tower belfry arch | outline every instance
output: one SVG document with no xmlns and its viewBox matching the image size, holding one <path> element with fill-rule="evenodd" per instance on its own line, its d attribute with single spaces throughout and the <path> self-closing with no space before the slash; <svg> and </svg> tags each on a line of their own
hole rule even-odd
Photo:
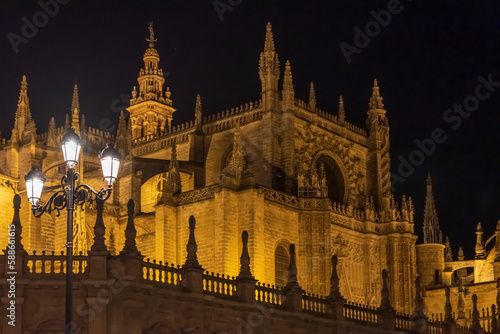
<svg viewBox="0 0 500 334">
<path fill-rule="evenodd" d="M 165 93 L 163 91 L 165 80 L 162 69 L 159 66 L 160 57 L 158 52 L 155 47 L 156 38 L 154 33 L 153 22 L 150 22 L 148 27 L 149 31 L 149 38 L 146 38 L 148 46 L 143 57 L 144 67 L 139 70 L 138 86 L 134 86 L 129 109 L 132 135 L 132 139 L 136 139 L 148 135 L 154 135 L 171 127 L 172 116 L 175 110 L 172 106 L 171 93 L 168 86 Z"/>
</svg>

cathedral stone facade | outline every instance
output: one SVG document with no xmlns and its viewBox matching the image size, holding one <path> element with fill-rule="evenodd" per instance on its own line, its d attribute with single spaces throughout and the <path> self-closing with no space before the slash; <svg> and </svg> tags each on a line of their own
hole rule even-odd
<svg viewBox="0 0 500 334">
<path fill-rule="evenodd" d="M 425 243 L 417 245 L 412 199 L 404 196 L 397 202 L 391 191 L 390 168 L 390 127 L 377 80 L 366 97 L 368 104 L 365 130 L 346 121 L 346 109 L 341 95 L 338 110 L 332 113 L 318 109 L 313 82 L 306 102 L 295 97 L 291 65 L 288 60 L 282 68 L 274 43 L 272 28 L 268 23 L 259 62 L 262 93 L 257 99 L 218 113 L 205 113 L 198 94 L 192 121 L 175 125 L 175 98 L 165 83 L 152 25 L 144 60 L 126 113 L 121 112 L 116 135 L 87 126 L 79 105 L 78 86 L 74 87 L 72 106 L 63 126 L 57 127 L 53 117 L 46 132 L 38 131 L 29 106 L 27 77 L 23 77 L 11 140 L 3 139 L 0 145 L 0 205 L 7 214 L 0 218 L 1 245 L 7 245 L 8 227 L 13 220 L 11 205 L 13 196 L 18 193 L 23 198 L 18 220 L 22 223 L 22 245 L 31 258 L 26 277 L 35 281 L 36 274 L 55 274 L 37 256 L 60 250 L 66 239 L 66 212 L 34 218 L 27 203 L 23 177 L 35 166 L 48 177 L 42 200 L 47 200 L 66 172 L 59 141 L 71 127 L 81 137 L 83 145 L 77 169 L 84 182 L 99 190 L 104 185 L 97 153 L 108 143 L 113 143 L 123 156 L 121 168 L 111 196 L 101 208 L 91 205 L 75 211 L 73 230 L 75 250 L 86 268 L 79 271 L 109 279 L 109 267 L 124 265 L 119 254 L 141 254 L 129 265 L 145 275 L 144 279 L 158 281 L 157 273 L 150 275 L 148 270 L 158 270 L 169 277 L 177 275 L 196 286 L 196 275 L 168 269 L 170 265 L 186 263 L 186 246 L 193 231 L 185 227 L 192 215 L 196 220 L 197 261 L 215 277 L 241 277 L 243 265 L 240 255 L 246 252 L 250 261 L 247 270 L 256 281 L 271 285 L 277 291 L 289 285 L 292 277 L 309 296 L 339 296 L 365 310 L 390 309 L 403 314 L 426 312 L 428 317 L 444 313 L 445 306 L 451 304 L 463 326 L 473 326 L 472 294 L 479 296 L 479 307 L 488 308 L 496 302 L 496 280 L 500 275 L 500 253 L 494 236 L 484 243 L 480 225 L 477 232 L 476 259 L 467 262 L 462 255 L 454 262 L 448 242 L 444 242 L 437 220 L 430 179 L 423 226 Z M 90 259 L 96 240 L 95 225 L 102 220 L 106 232 L 99 238 L 107 251 L 93 254 L 95 267 Z M 126 250 L 125 233 L 132 219 L 137 250 Z M 150 323 L 138 333 L 172 333 Z M 35 329 L 29 314 L 24 313 L 23 322 Z M 106 332 L 106 320 L 101 319 L 97 332 Z M 143 258 L 168 265 L 162 270 Z M 332 276 L 332 257 L 335 261 L 336 280 Z M 237 286 L 238 294 L 244 294 L 245 286 Z M 293 296 L 286 299 L 293 311 Z M 247 234 L 247 242 L 241 243 L 241 234 Z M 25 291 L 36 295 L 36 286 Z M 468 274 L 466 267 L 474 267 L 474 274 Z M 181 299 L 177 292 L 167 298 Z M 108 272 L 99 274 L 99 264 Z M 318 327 L 307 332 L 324 332 Z M 28 333 L 47 333 L 33 330 Z M 290 271 L 292 261 L 296 269 Z M 483 314 L 482 321 L 490 319 Z"/>
</svg>

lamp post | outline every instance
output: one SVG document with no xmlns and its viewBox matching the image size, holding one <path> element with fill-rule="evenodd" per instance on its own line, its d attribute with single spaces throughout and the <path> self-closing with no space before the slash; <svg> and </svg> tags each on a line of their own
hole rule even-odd
<svg viewBox="0 0 500 334">
<path fill-rule="evenodd" d="M 73 212 L 75 208 L 79 206 L 83 209 L 83 205 L 87 202 L 91 203 L 97 199 L 106 200 L 111 196 L 112 184 L 116 181 L 121 157 L 120 153 L 108 145 L 99 155 L 101 163 L 104 179 L 108 186 L 96 192 L 90 185 L 80 184 L 80 174 L 74 170 L 78 160 L 81 148 L 80 137 L 71 129 L 62 139 L 62 147 L 64 158 L 68 168 L 66 175 L 61 178 L 61 189 L 51 195 L 46 204 L 39 203 L 45 181 L 45 177 L 38 169 L 34 168 L 25 176 L 27 193 L 28 200 L 31 202 L 33 215 L 38 218 L 44 213 L 49 213 L 56 211 L 59 217 L 60 211 L 66 208 L 67 212 L 67 242 L 65 246 L 67 255 L 66 264 L 66 284 L 65 333 L 68 334 L 72 332 L 71 328 L 72 324 L 72 299 L 73 257 Z"/>
</svg>

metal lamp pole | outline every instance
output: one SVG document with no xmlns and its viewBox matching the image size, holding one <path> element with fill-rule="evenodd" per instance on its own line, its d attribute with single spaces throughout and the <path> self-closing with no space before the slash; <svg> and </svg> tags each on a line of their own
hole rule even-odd
<svg viewBox="0 0 500 334">
<path fill-rule="evenodd" d="M 72 318 L 73 255 L 73 215 L 75 207 L 80 206 L 82 210 L 86 202 L 91 203 L 97 199 L 104 201 L 109 198 L 112 190 L 112 184 L 116 181 L 121 157 L 120 153 L 108 145 L 99 155 L 102 167 L 104 179 L 107 183 L 107 188 L 96 191 L 88 185 L 84 184 L 80 184 L 80 174 L 73 169 L 77 163 L 80 150 L 80 137 L 71 129 L 62 139 L 63 152 L 65 161 L 68 167 L 66 175 L 61 178 L 61 189 L 51 195 L 46 204 L 39 203 L 45 180 L 44 176 L 36 167 L 25 176 L 28 200 L 31 202 L 33 215 L 38 218 L 44 213 L 57 212 L 56 216 L 60 216 L 60 213 L 65 207 L 67 211 L 67 241 L 65 246 L 67 251 L 66 258 L 66 294 L 65 317 L 65 334 L 71 334 L 73 325 Z"/>
</svg>

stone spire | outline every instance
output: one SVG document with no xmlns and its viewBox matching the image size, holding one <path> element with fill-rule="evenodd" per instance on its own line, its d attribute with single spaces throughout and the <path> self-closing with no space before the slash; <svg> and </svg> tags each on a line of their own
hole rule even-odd
<svg viewBox="0 0 500 334">
<path fill-rule="evenodd" d="M 107 248 L 105 244 L 105 227 L 103 219 L 103 215 L 104 201 L 96 198 L 96 207 L 97 211 L 96 215 L 96 219 L 94 227 L 94 242 L 91 248 L 91 252 L 107 252 Z"/>
<path fill-rule="evenodd" d="M 54 117 L 53 116 L 50 120 L 48 129 L 47 142 L 47 146 L 53 147 L 57 146 L 57 130 Z"/>
<path fill-rule="evenodd" d="M 484 259 L 486 256 L 486 252 L 484 244 L 482 234 L 483 236 L 483 232 L 482 227 L 480 222 L 478 222 L 476 229 L 476 237 L 475 254 L 475 258 L 478 259 Z"/>
<path fill-rule="evenodd" d="M 383 283 L 381 293 L 381 304 L 380 309 L 383 310 L 391 310 L 392 308 L 389 297 L 390 295 L 387 282 L 387 277 L 388 275 L 386 269 L 383 269 L 382 274 Z"/>
<path fill-rule="evenodd" d="M 337 255 L 333 255 L 331 259 L 332 271 L 331 277 L 330 280 L 330 291 L 329 298 L 336 299 L 342 299 L 343 297 L 340 292 L 340 281 L 337 270 L 338 260 L 338 259 Z"/>
<path fill-rule="evenodd" d="M 283 83 L 283 88 L 282 92 L 283 104 L 282 108 L 284 112 L 285 111 L 288 110 L 292 108 L 294 104 L 295 95 L 294 90 L 291 66 L 290 62 L 287 60 L 285 65 L 285 69 Z"/>
<path fill-rule="evenodd" d="M 179 167 L 179 163 L 177 157 L 176 142 L 174 141 L 172 145 L 171 152 L 171 157 L 169 166 L 167 182 L 166 182 L 168 190 L 174 195 L 181 192 L 181 183 Z"/>
<path fill-rule="evenodd" d="M 427 189 L 425 204 L 424 216 L 423 227 L 424 243 L 443 243 L 442 237 L 442 233 L 440 229 L 437 214 L 434 198 L 432 186 L 432 180 L 430 174 L 428 174 L 426 183 Z"/>
<path fill-rule="evenodd" d="M 137 234 L 134 222 L 134 211 L 135 205 L 134 200 L 130 199 L 127 204 L 128 214 L 128 218 L 127 225 L 125 231 L 125 244 L 123 249 L 119 254 L 122 255 L 132 257 L 137 256 L 141 256 L 141 254 L 138 250 L 136 243 L 136 236 Z"/>
<path fill-rule="evenodd" d="M 243 230 L 242 235 L 242 251 L 240 259 L 240 267 L 239 278 L 253 278 L 250 267 L 250 258 L 248 250 L 248 232 Z"/>
<path fill-rule="evenodd" d="M 377 79 L 374 79 L 374 82 L 372 90 L 372 95 L 370 99 L 369 106 L 369 110 L 373 110 L 374 111 L 378 114 L 385 115 L 386 111 L 385 112 L 384 106 L 383 99 L 380 93 L 378 84 Z"/>
<path fill-rule="evenodd" d="M 309 107 L 310 111 L 315 112 L 316 110 L 316 96 L 314 84 L 313 82 L 310 83 L 309 98 Z"/>
<path fill-rule="evenodd" d="M 340 125 L 344 125 L 345 123 L 345 110 L 343 97 L 341 94 L 339 97 L 338 120 L 338 121 Z"/>
<path fill-rule="evenodd" d="M 72 117 L 71 122 L 71 126 L 79 136 L 80 134 L 80 109 L 79 98 L 78 87 L 76 83 L 74 86 L 72 99 L 71 112 Z"/>
<path fill-rule="evenodd" d="M 445 262 L 449 262 L 453 261 L 452 251 L 450 241 L 448 235 L 445 239 L 445 248 L 444 252 L 445 258 Z"/>
<path fill-rule="evenodd" d="M 195 231 L 194 233 L 196 222 L 194 216 L 190 216 L 189 221 L 189 232 L 190 230 L 188 242 L 186 246 L 187 254 L 186 260 L 184 265 L 183 268 L 201 268 L 201 266 L 198 261 L 197 256 L 197 246 L 195 238 Z"/>
<path fill-rule="evenodd" d="M 297 278 L 296 256 L 295 251 L 295 246 L 294 244 L 290 244 L 289 249 L 290 256 L 290 260 L 288 270 L 288 278 L 286 288 L 288 290 L 295 290 L 300 289 Z"/>
<path fill-rule="evenodd" d="M 195 125 L 197 130 L 200 131 L 202 130 L 202 105 L 201 98 L 200 94 L 197 94 L 196 100 L 195 113 Z"/>
<path fill-rule="evenodd" d="M 262 101 L 264 106 L 264 110 L 270 110 L 276 107 L 276 103 L 279 98 L 278 89 L 278 82 L 280 75 L 280 66 L 278 56 L 275 50 L 274 40 L 272 32 L 272 27 L 269 22 L 266 27 L 266 33 L 264 46 L 264 50 L 260 53 L 259 71 L 262 87 Z"/>
<path fill-rule="evenodd" d="M 21 85 L 17 108 L 15 115 L 15 123 L 14 128 L 12 134 L 12 143 L 18 143 L 23 141 L 25 131 L 34 130 L 34 122 L 33 122 L 29 104 L 29 100 L 27 91 L 28 85 L 27 80 L 25 75 L 23 75 Z"/>
</svg>

